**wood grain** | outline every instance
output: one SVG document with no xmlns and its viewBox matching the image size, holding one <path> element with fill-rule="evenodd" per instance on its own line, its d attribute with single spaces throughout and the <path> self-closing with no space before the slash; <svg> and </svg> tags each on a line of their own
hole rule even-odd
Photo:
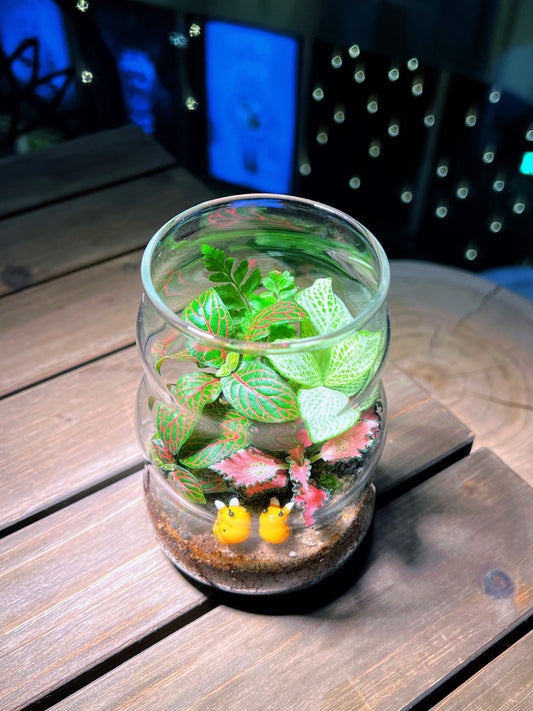
<svg viewBox="0 0 533 711">
<path fill-rule="evenodd" d="M 39 206 L 53 201 L 151 172 L 168 168 L 175 164 L 175 158 L 138 127 L 132 125 L 90 134 L 41 150 L 0 160 L 0 171 L 2 187 L 0 202 L 0 217 Z"/>
<path fill-rule="evenodd" d="M 0 360 L 2 367 L 0 374 L 0 395 L 4 395 L 117 349 L 133 344 L 135 340 L 135 318 L 142 291 L 140 276 L 140 260 L 143 253 L 138 251 L 4 297 L 0 311 Z"/>
<path fill-rule="evenodd" d="M 533 675 L 532 671 L 533 657 L 533 631 L 514 644 L 455 691 L 434 707 L 432 711 L 530 711 L 533 707 Z"/>
<path fill-rule="evenodd" d="M 280 707 L 295 709 L 399 711 L 410 707 L 527 616 L 533 610 L 533 562 L 529 553 L 533 539 L 533 491 L 488 450 L 480 450 L 379 510 L 368 565 L 346 593 L 332 603 L 307 615 L 295 604 L 293 614 L 263 614 L 250 603 L 247 609 L 220 606 L 57 705 L 57 711 L 84 709 L 156 709 L 224 709 L 228 711 L 255 708 L 279 711 Z"/>
<path fill-rule="evenodd" d="M 99 191 L 47 206 L 38 210 L 3 220 L 0 224 L 0 241 L 2 278 L 0 284 L 0 294 L 11 292 L 104 260 L 144 247 L 162 224 L 183 210 L 211 197 L 211 193 L 195 178 L 181 167 Z"/>
<path fill-rule="evenodd" d="M 142 457 L 136 441 L 134 422 L 135 395 L 141 376 L 141 367 L 135 348 L 130 348 L 0 401 L 0 418 L 3 434 L 0 444 L 0 529 L 32 515 L 94 485 L 141 464 Z"/>
<path fill-rule="evenodd" d="M 533 486 L 533 308 L 533 303 L 469 272 L 422 262 L 394 261 L 392 265 L 392 276 L 389 300 L 392 332 L 391 357 L 407 373 L 421 384 L 474 431 L 476 447 L 488 446 Z"/>
<path fill-rule="evenodd" d="M 142 500 L 142 481 L 139 473 L 102 490 L 0 541 L 2 604 L 0 608 L 0 632 L 2 639 L 0 655 L 0 708 L 13 710 L 21 708 L 169 622 L 189 619 L 194 610 L 205 602 L 206 597 L 178 574 L 159 549 L 148 523 Z"/>
</svg>

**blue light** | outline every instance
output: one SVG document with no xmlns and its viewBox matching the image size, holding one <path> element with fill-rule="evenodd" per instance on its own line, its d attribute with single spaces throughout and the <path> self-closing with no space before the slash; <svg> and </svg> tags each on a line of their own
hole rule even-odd
<svg viewBox="0 0 533 711">
<path fill-rule="evenodd" d="M 221 180 L 264 191 L 285 193 L 291 190 L 296 116 L 297 62 L 297 43 L 294 39 L 269 32 L 221 22 L 208 21 L 205 28 L 207 112 L 208 118 L 208 161 L 210 175 Z"/>
<path fill-rule="evenodd" d="M 126 48 L 121 52 L 118 62 L 118 66 L 121 79 L 124 99 L 129 119 L 134 123 L 138 125 L 147 133 L 153 133 L 155 128 L 154 108 L 156 77 L 156 70 L 147 53 L 135 48 Z"/>
<path fill-rule="evenodd" d="M 34 92 L 46 100 L 51 100 L 65 83 L 66 77 L 64 73 L 71 65 L 71 58 L 61 11 L 54 2 L 42 0 L 1 0 L 0 5 L 0 39 L 6 55 L 13 55 L 24 41 L 30 40 L 36 44 L 30 45 L 12 62 L 12 71 L 20 85 L 34 84 Z M 74 90 L 71 84 L 63 100 L 74 97 Z M 38 67 L 38 76 L 32 75 Z M 57 71 L 61 74 L 53 76 Z"/>
<path fill-rule="evenodd" d="M 533 175 L 533 151 L 528 151 L 523 154 L 521 164 L 519 170 L 522 174 L 529 175 Z"/>
</svg>

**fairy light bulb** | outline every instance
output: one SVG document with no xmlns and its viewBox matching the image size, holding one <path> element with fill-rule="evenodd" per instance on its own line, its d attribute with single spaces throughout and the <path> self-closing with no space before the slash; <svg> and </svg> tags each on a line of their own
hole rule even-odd
<svg viewBox="0 0 533 711">
<path fill-rule="evenodd" d="M 435 124 L 436 118 L 435 120 L 435 116 L 433 113 L 429 113 L 424 116 L 424 117 L 423 121 L 425 126 L 428 127 L 433 127 Z"/>
<path fill-rule="evenodd" d="M 465 252 L 465 258 L 469 261 L 474 261 L 478 256 L 478 250 L 474 247 L 469 247 Z"/>
<path fill-rule="evenodd" d="M 505 185 L 505 180 L 501 177 L 497 177 L 494 181 L 492 185 L 492 189 L 496 192 L 500 192 L 504 189 Z"/>
<path fill-rule="evenodd" d="M 415 57 L 411 57 L 407 62 L 407 68 L 411 71 L 415 71 L 418 69 L 419 65 L 418 59 Z"/>
<path fill-rule="evenodd" d="M 468 184 L 463 182 L 464 183 L 459 184 L 459 185 L 456 190 L 456 196 L 458 199 L 463 200 L 469 195 L 469 188 Z"/>
<path fill-rule="evenodd" d="M 388 79 L 392 82 L 394 82 L 398 80 L 400 76 L 400 72 L 398 67 L 396 66 L 392 66 L 388 73 Z"/>
<path fill-rule="evenodd" d="M 513 213 L 518 215 L 522 214 L 525 210 L 526 206 L 524 202 L 520 200 L 517 200 L 513 205 L 512 209 Z"/>
<path fill-rule="evenodd" d="M 304 162 L 300 164 L 299 171 L 301 175 L 305 177 L 311 174 L 311 167 L 309 163 L 308 162 Z"/>
<path fill-rule="evenodd" d="M 533 126 L 529 126 L 525 134 L 525 137 L 526 141 L 531 142 L 533 141 Z"/>
<path fill-rule="evenodd" d="M 323 100 L 324 98 L 324 92 L 322 88 L 321 87 L 317 87 L 313 90 L 312 95 L 313 99 L 318 102 Z"/>
<path fill-rule="evenodd" d="M 359 177 L 357 176 L 352 176 L 349 181 L 349 187 L 353 190 L 358 190 L 361 185 L 361 181 Z"/>
<path fill-rule="evenodd" d="M 413 195 L 412 191 L 408 189 L 404 189 L 401 193 L 400 195 L 400 199 L 402 203 L 407 204 L 411 203 L 413 199 Z"/>
<path fill-rule="evenodd" d="M 345 121 L 345 113 L 343 108 L 341 107 L 337 107 L 334 112 L 333 119 L 335 123 L 340 125 L 341 124 Z"/>
<path fill-rule="evenodd" d="M 185 105 L 188 111 L 196 111 L 198 107 L 198 102 L 194 97 L 190 96 L 186 98 Z"/>
<path fill-rule="evenodd" d="M 503 224 L 501 220 L 499 219 L 492 219 L 489 225 L 489 230 L 494 234 L 496 234 L 500 232 L 502 228 Z"/>
<path fill-rule="evenodd" d="M 368 150 L 369 156 L 375 158 L 379 157 L 381 150 L 381 144 L 379 140 L 375 139 L 371 143 Z"/>
<path fill-rule="evenodd" d="M 189 28 L 189 36 L 192 38 L 196 38 L 200 36 L 201 34 L 201 27 L 200 25 L 196 23 L 192 23 Z"/>
<path fill-rule="evenodd" d="M 436 170 L 436 175 L 440 178 L 445 178 L 448 174 L 448 165 L 446 161 L 443 161 L 437 165 Z"/>
<path fill-rule="evenodd" d="M 354 44 L 349 47 L 349 48 L 348 52 L 350 57 L 355 59 L 356 58 L 360 55 L 360 49 L 358 45 Z"/>
<path fill-rule="evenodd" d="M 94 78 L 92 73 L 88 70 L 83 70 L 81 73 L 81 79 L 82 83 L 87 84 L 88 84 L 92 83 L 93 79 Z"/>
<path fill-rule="evenodd" d="M 322 129 L 317 133 L 316 140 L 320 145 L 325 145 L 328 141 L 328 134 L 326 130 Z"/>
<path fill-rule="evenodd" d="M 423 91 L 423 82 L 422 78 L 418 77 L 413 80 L 411 88 L 411 93 L 415 96 L 417 97 L 422 95 Z"/>
<path fill-rule="evenodd" d="M 435 210 L 435 214 L 437 218 L 442 219 L 446 217 L 448 213 L 448 209 L 446 205 L 441 204 L 437 206 Z"/>
<path fill-rule="evenodd" d="M 393 120 L 390 123 L 387 131 L 389 136 L 394 137 L 398 136 L 399 135 L 400 127 L 398 122 Z"/>
<path fill-rule="evenodd" d="M 85 12 L 89 9 L 89 4 L 88 0 L 80 0 L 76 3 L 76 7 L 79 11 L 83 12 Z"/>
<path fill-rule="evenodd" d="M 495 104 L 499 102 L 501 98 L 501 92 L 497 89 L 492 89 L 488 95 L 488 99 L 490 103 Z"/>
<path fill-rule="evenodd" d="M 335 69 L 340 69 L 342 66 L 343 62 L 342 58 L 340 54 L 337 53 L 332 56 L 331 61 L 331 66 Z"/>
<path fill-rule="evenodd" d="M 482 161 L 486 164 L 491 164 L 494 160 L 495 155 L 494 150 L 490 149 L 486 149 L 488 150 L 485 150 L 482 156 Z"/>
<path fill-rule="evenodd" d="M 377 97 L 371 96 L 369 98 L 366 106 L 368 113 L 373 114 L 377 113 L 379 107 Z"/>
<path fill-rule="evenodd" d="M 477 112 L 474 108 L 470 108 L 467 112 L 465 116 L 465 125 L 468 127 L 473 127 L 476 125 L 477 119 Z"/>
<path fill-rule="evenodd" d="M 358 65 L 354 73 L 354 79 L 356 83 L 360 84 L 364 82 L 366 78 L 364 67 L 363 65 Z"/>
</svg>

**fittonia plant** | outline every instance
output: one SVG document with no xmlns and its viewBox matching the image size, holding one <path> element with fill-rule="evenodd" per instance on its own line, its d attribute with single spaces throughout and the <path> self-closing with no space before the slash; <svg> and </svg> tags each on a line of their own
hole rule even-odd
<svg viewBox="0 0 533 711">
<path fill-rule="evenodd" d="M 159 403 L 156 416 L 156 432 L 152 439 L 153 459 L 179 493 L 195 503 L 206 503 L 206 495 L 230 492 L 245 501 L 263 492 L 281 494 L 301 509 L 307 526 L 313 524 L 316 511 L 325 504 L 339 485 L 329 463 L 361 459 L 375 439 L 380 423 L 373 401 L 363 405 L 364 410 L 354 408 L 351 399 L 371 381 L 381 360 L 382 333 L 361 330 L 352 337 L 322 350 L 270 355 L 261 358 L 222 350 L 188 339 L 185 350 L 168 355 L 170 342 L 160 342 L 156 362 L 158 372 L 167 359 L 189 360 L 197 369 L 180 377 L 171 387 L 173 404 Z M 290 273 L 273 271 L 264 276 L 245 259 L 237 263 L 220 249 L 202 245 L 203 262 L 214 285 L 192 301 L 183 309 L 182 318 L 197 328 L 219 338 L 247 341 L 285 342 L 334 331 L 354 320 L 348 309 L 333 291 L 331 279 L 321 278 L 299 292 Z"/>
</svg>

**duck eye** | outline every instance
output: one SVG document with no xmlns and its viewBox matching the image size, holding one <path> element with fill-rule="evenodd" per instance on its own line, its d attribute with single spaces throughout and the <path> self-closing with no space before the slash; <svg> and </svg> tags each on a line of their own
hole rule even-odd
<svg viewBox="0 0 533 711">
<path fill-rule="evenodd" d="M 231 517 L 235 516 L 235 512 L 230 509 L 228 509 L 228 515 Z"/>
<path fill-rule="evenodd" d="M 282 511 L 281 509 L 278 515 L 279 517 L 283 517 L 284 515 L 283 509 Z"/>
</svg>

